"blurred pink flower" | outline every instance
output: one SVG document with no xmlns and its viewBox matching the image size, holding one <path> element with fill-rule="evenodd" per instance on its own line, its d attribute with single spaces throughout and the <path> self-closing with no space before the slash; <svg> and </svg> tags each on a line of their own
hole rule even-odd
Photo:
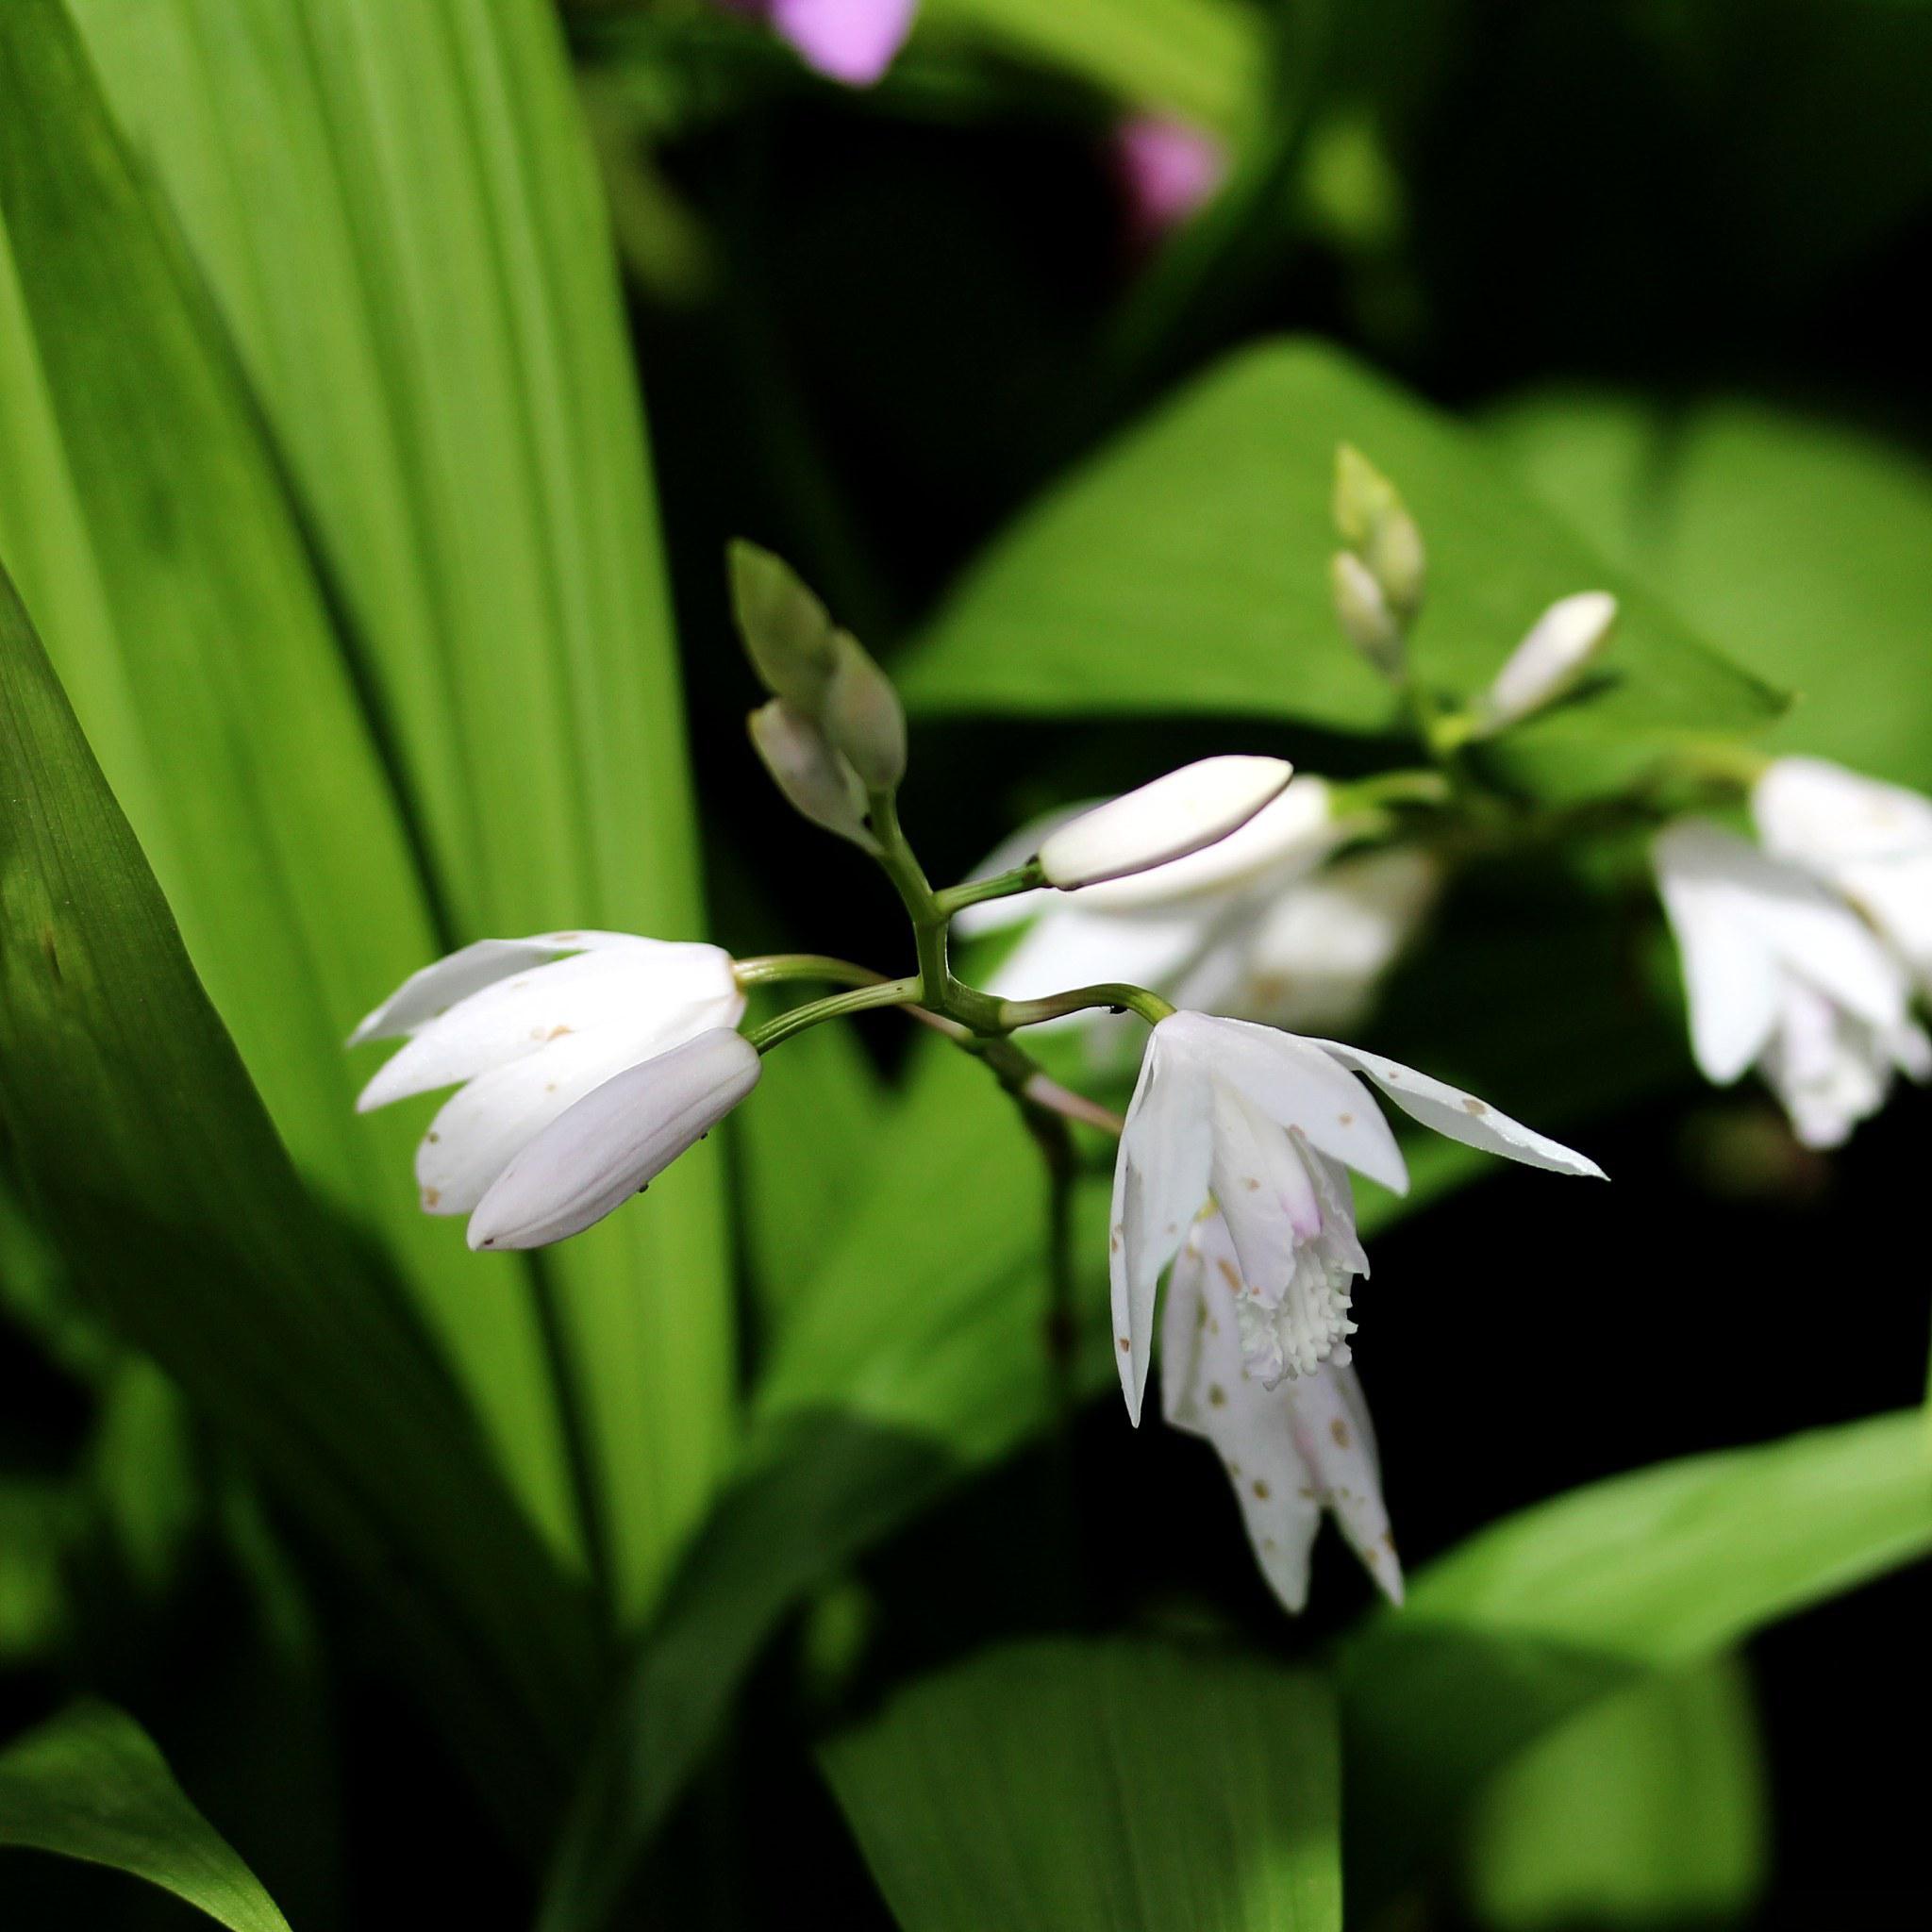
<svg viewBox="0 0 1932 1932">
<path fill-rule="evenodd" d="M 1226 175 L 1229 158 L 1224 144 L 1214 134 L 1177 118 L 1142 113 L 1122 121 L 1115 129 L 1112 141 L 1114 165 L 1126 198 L 1130 225 L 1136 242 L 1151 244 L 1186 221 L 1215 193 Z"/>
<path fill-rule="evenodd" d="M 814 70 L 830 78 L 854 86 L 871 86 L 882 77 L 910 32 L 918 0 L 718 0 L 732 10 L 766 21 Z"/>
</svg>

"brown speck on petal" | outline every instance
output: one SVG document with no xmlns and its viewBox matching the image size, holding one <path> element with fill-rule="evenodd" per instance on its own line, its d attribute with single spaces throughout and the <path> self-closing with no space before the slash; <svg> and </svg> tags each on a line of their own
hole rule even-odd
<svg viewBox="0 0 1932 1932">
<path fill-rule="evenodd" d="M 568 1024 L 560 1024 L 552 1028 L 545 1037 L 547 1041 L 554 1041 L 572 1033 L 574 1029 Z"/>
<path fill-rule="evenodd" d="M 1131 1343 L 1129 1339 L 1125 1337 L 1119 1337 L 1118 1345 L 1123 1354 L 1131 1352 Z"/>
<path fill-rule="evenodd" d="M 1274 1553 L 1279 1547 L 1274 1538 L 1263 1538 L 1262 1542 L 1263 1551 Z"/>
<path fill-rule="evenodd" d="M 1243 1177 L 1243 1185 L 1249 1191 L 1258 1191 L 1262 1183 L 1257 1178 L 1253 1177 Z"/>
<path fill-rule="evenodd" d="M 554 1092 L 558 1091 L 558 1082 L 547 1082 L 545 1088 L 546 1092 Z"/>
<path fill-rule="evenodd" d="M 1272 1493 L 1269 1486 L 1264 1480 L 1257 1479 L 1252 1486 L 1253 1492 L 1257 1499 L 1264 1501 L 1268 1500 Z"/>
<path fill-rule="evenodd" d="M 1212 1407 L 1224 1407 L 1227 1399 L 1225 1391 L 1219 1384 L 1212 1384 L 1208 1391 L 1208 1400 Z"/>
<path fill-rule="evenodd" d="M 1123 1246 L 1124 1237 L 1124 1229 L 1117 1225 L 1110 1230 L 1109 1242 L 1110 1251 L 1118 1253 Z"/>
<path fill-rule="evenodd" d="M 1216 1265 L 1233 1292 L 1239 1293 L 1242 1291 L 1243 1285 L 1237 1268 L 1224 1256 L 1216 1258 Z"/>
<path fill-rule="evenodd" d="M 1489 1109 L 1485 1103 L 1472 1096 L 1464 1096 L 1462 1104 L 1466 1111 L 1474 1116 L 1486 1114 Z"/>
<path fill-rule="evenodd" d="M 1350 1112 L 1344 1112 L 1338 1115 L 1339 1124 L 1345 1128 L 1352 1125 L 1355 1116 Z"/>
<path fill-rule="evenodd" d="M 440 1135 L 436 1130 L 431 1130 L 425 1136 L 426 1141 L 431 1144 L 437 1144 L 440 1141 Z"/>
<path fill-rule="evenodd" d="M 424 1191 L 422 1198 L 425 1208 L 433 1209 L 440 1204 L 441 1196 L 440 1190 L 433 1188 L 428 1188 Z"/>
<path fill-rule="evenodd" d="M 1336 1417 L 1331 1421 L 1330 1433 L 1337 1446 L 1344 1450 L 1348 1448 L 1351 1441 L 1349 1429 L 1344 1420 L 1340 1417 Z"/>
</svg>

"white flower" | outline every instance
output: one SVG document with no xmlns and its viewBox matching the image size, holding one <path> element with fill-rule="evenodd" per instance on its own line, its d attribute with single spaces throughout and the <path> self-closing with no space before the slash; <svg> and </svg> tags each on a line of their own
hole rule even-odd
<svg viewBox="0 0 1932 1932">
<path fill-rule="evenodd" d="M 1158 1281 L 1210 1191 L 1225 1218 L 1248 1289 L 1243 1357 L 1265 1375 L 1307 1374 L 1329 1358 L 1345 1361 L 1353 1277 L 1366 1272 L 1346 1171 L 1351 1168 L 1400 1193 L 1407 1188 L 1407 1167 L 1384 1119 L 1354 1074 L 1365 1074 L 1414 1118 L 1449 1138 L 1556 1172 L 1601 1175 L 1594 1163 L 1491 1109 L 1486 1103 L 1411 1069 L 1332 1041 L 1303 1038 L 1248 1023 L 1182 1011 L 1154 1027 L 1122 1136 L 1110 1220 L 1110 1279 L 1117 1358 L 1130 1416 L 1139 1423 Z"/>
<path fill-rule="evenodd" d="M 1277 1598 L 1290 1611 L 1300 1611 L 1307 1599 L 1310 1550 L 1324 1508 L 1329 1509 L 1381 1589 L 1397 1604 L 1403 1599 L 1402 1576 L 1383 1501 L 1373 1429 L 1355 1370 L 1333 1359 L 1311 1374 L 1267 1389 L 1243 1367 L 1238 1313 L 1253 1300 L 1224 1218 L 1213 1212 L 1195 1221 L 1173 1270 L 1162 1324 L 1163 1411 L 1170 1424 L 1206 1439 L 1218 1453 L 1236 1492 L 1256 1558 Z"/>
<path fill-rule="evenodd" d="M 711 1029 L 735 1027 L 745 1008 L 728 953 L 708 944 L 667 942 L 618 933 L 585 931 L 477 942 L 417 973 L 358 1026 L 350 1042 L 408 1035 L 407 1043 L 374 1075 L 358 1101 L 358 1112 L 461 1083 L 433 1120 L 417 1152 L 416 1171 L 424 1209 L 436 1215 L 471 1213 L 521 1151 L 569 1109 L 616 1076 Z"/>
<path fill-rule="evenodd" d="M 1689 819 L 1659 833 L 1652 847 L 1659 890 L 1680 952 L 1695 1059 L 1707 1079 L 1727 1086 L 1755 1064 L 1778 1095 L 1801 1141 L 1815 1147 L 1835 1146 L 1883 1104 L 1896 1071 L 1922 1080 L 1932 1074 L 1932 1043 L 1907 1015 L 1909 987 L 1905 969 L 1850 908 L 1809 875 L 1707 821 Z"/>
<path fill-rule="evenodd" d="M 1608 641 L 1618 611 L 1617 598 L 1605 591 L 1583 591 L 1558 600 L 1543 612 L 1498 673 L 1477 708 L 1486 729 L 1500 729 L 1541 708 L 1572 690 Z"/>
<path fill-rule="evenodd" d="M 1059 824 L 1041 841 L 1037 857 L 1047 884 L 1065 891 L 1146 871 L 1212 846 L 1239 830 L 1286 790 L 1293 771 L 1284 759 L 1256 757 L 1224 756 L 1199 760 Z"/>
<path fill-rule="evenodd" d="M 1151 987 L 1183 1006 L 1297 1027 L 1340 1027 L 1355 1022 L 1426 913 L 1440 886 L 1440 867 L 1430 856 L 1408 847 L 1364 854 L 1323 865 L 1362 822 L 1337 815 L 1330 788 L 1320 777 L 1301 775 L 1246 825 L 1216 845 L 1144 873 L 1065 893 L 1035 891 L 969 907 L 955 923 L 963 935 L 985 933 L 1031 917 L 1031 929 L 991 976 L 987 989 L 1000 998 L 1027 999 L 1095 980 L 1124 979 Z M 988 858 L 981 874 L 1002 871 L 1035 847 L 1028 831 Z M 1089 1010 L 1063 1023 L 1107 1032 L 1106 1017 Z"/>
<path fill-rule="evenodd" d="M 525 1145 L 485 1194 L 469 1222 L 468 1240 L 471 1248 L 530 1248 L 564 1240 L 607 1216 L 697 1141 L 757 1086 L 762 1062 L 756 1049 L 731 1027 L 713 1027 L 670 1050 L 615 1074 L 571 1107 Z"/>
<path fill-rule="evenodd" d="M 1753 790 L 1753 811 L 1761 841 L 1771 853 L 1817 875 L 1857 907 L 1907 963 L 1923 992 L 1932 996 L 1932 800 L 1913 791 L 1871 779 L 1825 760 L 1789 757 L 1770 763 Z"/>
</svg>

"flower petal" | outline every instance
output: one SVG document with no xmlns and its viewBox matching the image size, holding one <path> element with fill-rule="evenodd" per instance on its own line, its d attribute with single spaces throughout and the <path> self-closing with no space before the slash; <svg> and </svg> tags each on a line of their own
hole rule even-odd
<svg viewBox="0 0 1932 1932">
<path fill-rule="evenodd" d="M 619 1073 L 666 1052 L 706 1030 L 733 1026 L 742 1011 L 742 996 L 735 992 L 728 998 L 679 1009 L 675 1024 L 667 1025 L 658 1015 L 640 1014 L 633 1023 L 566 1035 L 472 1079 L 441 1107 L 418 1147 L 415 1170 L 425 1212 L 446 1214 L 470 1212 L 522 1148 L 568 1108 Z"/>
<path fill-rule="evenodd" d="M 373 1076 L 357 1101 L 358 1111 L 367 1111 L 408 1096 L 449 1087 L 535 1051 L 549 1041 L 619 1024 L 633 1032 L 641 1024 L 659 1026 L 666 1036 L 684 1037 L 691 1028 L 681 1016 L 694 1006 L 715 1020 L 718 1004 L 740 998 L 729 955 L 715 946 L 634 939 L 524 971 L 482 990 L 416 1029 L 411 1039 Z"/>
<path fill-rule="evenodd" d="M 1320 1040 L 1309 1042 L 1371 1078 L 1411 1117 L 1450 1139 L 1519 1162 L 1556 1172 L 1604 1178 L 1603 1171 L 1588 1158 L 1532 1130 L 1466 1092 L 1408 1067 L 1336 1041 Z"/>
<path fill-rule="evenodd" d="M 1049 907 L 986 982 L 986 990 L 998 998 L 1020 1000 L 1045 996 L 1095 981 L 1125 981 L 1158 988 L 1179 973 L 1204 936 L 1201 926 L 1189 917 L 1124 917 L 1092 912 L 1062 900 Z M 1091 1021 L 1102 1009 L 1091 1009 L 1070 1019 Z"/>
<path fill-rule="evenodd" d="M 608 1079 L 559 1116 L 516 1156 L 479 1204 L 467 1231 L 471 1248 L 529 1248 L 565 1240 L 610 1213 L 693 1144 L 758 1085 L 762 1062 L 755 1048 L 733 1029 L 716 1027 Z"/>
<path fill-rule="evenodd" d="M 628 941 L 634 936 L 610 932 L 585 931 L 549 934 L 511 940 L 486 939 L 475 942 L 418 971 L 359 1023 L 347 1042 L 351 1047 L 370 1040 L 407 1035 L 462 1000 L 525 968 L 539 965 L 566 954 Z"/>
<path fill-rule="evenodd" d="M 1208 1194 L 1209 1163 L 1208 1096 L 1202 1073 L 1185 1058 L 1163 1052 L 1158 1026 L 1148 1046 L 1121 1138 L 1109 1224 L 1110 1297 L 1118 1367 L 1131 1421 L 1138 1426 L 1152 1348 L 1154 1310 L 1159 1275 L 1174 1257 Z"/>
<path fill-rule="evenodd" d="M 1403 1578 L 1384 1502 L 1374 1432 L 1357 1374 L 1353 1367 L 1329 1362 L 1317 1374 L 1284 1385 L 1274 1393 L 1289 1397 L 1291 1429 L 1302 1457 L 1313 1474 L 1313 1485 L 1322 1503 L 1334 1512 L 1344 1536 L 1386 1595 L 1399 1606 L 1404 1596 Z"/>
<path fill-rule="evenodd" d="M 1693 1054 L 1705 1076 L 1719 1086 L 1733 1082 L 1762 1055 L 1777 1024 L 1783 977 L 1775 956 L 1757 925 L 1739 911 L 1731 846 L 1744 843 L 1700 821 L 1686 821 L 1665 829 L 1652 844 L 1659 893 L 1677 945 L 1688 1007 Z"/>
<path fill-rule="evenodd" d="M 1932 799 L 1902 787 L 1871 778 L 1826 760 L 1790 756 L 1774 760 L 1758 778 L 1752 794 L 1753 817 L 1766 847 L 1777 856 L 1827 873 L 1852 861 L 1932 856 Z"/>
<path fill-rule="evenodd" d="M 1156 1035 L 1167 1034 L 1176 1047 L 1196 1057 L 1215 1076 L 1238 1087 L 1282 1127 L 1299 1127 L 1315 1148 L 1401 1194 L 1408 1188 L 1406 1164 L 1385 1119 L 1354 1080 L 1307 1039 L 1247 1022 L 1181 1011 L 1161 1022 Z"/>
</svg>

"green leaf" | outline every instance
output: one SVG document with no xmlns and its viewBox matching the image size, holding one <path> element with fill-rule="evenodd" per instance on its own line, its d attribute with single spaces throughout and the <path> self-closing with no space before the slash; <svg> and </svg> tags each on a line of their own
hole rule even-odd
<svg viewBox="0 0 1932 1932">
<path fill-rule="evenodd" d="M 1607 395 L 1559 392 L 1525 397 L 1493 415 L 1491 424 L 1528 484 L 1716 638 L 1797 694 L 1767 747 L 1831 758 L 1905 784 L 1932 789 L 1932 680 L 1925 676 L 1924 612 L 1932 603 L 1932 468 L 1860 431 L 1756 403 L 1715 401 L 1668 418 L 1646 404 Z"/>
<path fill-rule="evenodd" d="M 510 1277 L 481 1285 L 453 1234 L 416 1212 L 408 1182 L 411 1133 L 401 1118 L 357 1121 L 341 1041 L 362 1010 L 441 947 L 391 785 L 257 415 L 165 224 L 135 178 L 66 15 L 55 0 L 0 8 L 0 540 L 93 745 L 180 921 L 191 953 L 305 1176 L 381 1232 L 488 1421 L 529 1509 L 561 1546 L 571 1544 L 563 1456 L 533 1302 Z"/>
<path fill-rule="evenodd" d="M 1378 1617 L 1341 1647 L 1342 1683 L 1351 1767 L 1351 1840 L 1362 1845 L 1366 1883 L 1389 1885 L 1402 1875 L 1387 1846 L 1439 1847 L 1473 1793 L 1515 1753 L 1607 1693 L 1721 1654 L 1761 1626 L 1932 1552 L 1932 1471 L 1924 1415 L 1912 1410 L 1796 1436 L 1773 1444 L 1674 1461 L 1571 1492 L 1496 1524 L 1421 1573 L 1403 1612 Z"/>
<path fill-rule="evenodd" d="M 0 1751 L 0 1844 L 35 1849 L 119 1870 L 172 1892 L 233 1932 L 289 1932 L 288 1923 L 245 1863 L 196 1809 L 144 1731 L 125 1713 L 107 1705 L 83 1702 Z"/>
<path fill-rule="evenodd" d="M 877 1719 L 824 1746 L 821 1761 L 887 1900 L 905 1932 L 978 1932 L 990 1925 L 1032 1932 L 1338 1932 L 1342 1921 L 1339 1847 L 1340 1772 L 1329 1696 L 1320 1680 L 1254 1660 L 1135 1643 L 1057 1641 L 999 1648 L 905 1690 Z"/>
<path fill-rule="evenodd" d="M 920 34 L 969 33 L 1029 60 L 1056 67 L 1142 108 L 1174 114 L 1232 138 L 1243 135 L 1259 120 L 1266 102 L 1269 64 L 1262 21 L 1253 9 L 1233 0 L 1062 0 L 1051 8 L 1032 6 L 1025 0 L 928 0 L 920 16 Z"/>
<path fill-rule="evenodd" d="M 588 1706 L 589 1631 L 584 1612 L 500 1484 L 471 1418 L 375 1257 L 306 1193 L 188 959 L 166 906 L 4 574 L 0 572 L 0 770 L 8 774 L 8 808 L 0 821 L 0 1135 L 27 1204 L 88 1296 L 211 1418 L 228 1427 L 392 1618 L 421 1688 L 452 1726 L 461 1756 L 516 1828 L 540 1831 Z"/>
<path fill-rule="evenodd" d="M 1430 552 L 1429 592 L 1413 656 L 1424 681 L 1453 692 L 1480 691 L 1540 612 L 1557 597 L 1588 588 L 1611 589 L 1623 601 L 1613 685 L 1590 704 L 1562 708 L 1517 736 L 1557 748 L 1586 741 L 1641 748 L 1678 733 L 1756 729 L 1776 713 L 1775 695 L 1708 649 L 1658 598 L 1614 566 L 1530 496 L 1474 436 L 1324 344 L 1293 340 L 1249 350 L 1224 362 L 1050 491 L 970 569 L 926 634 L 898 664 L 908 700 L 926 709 L 1007 713 L 1238 712 L 1353 731 L 1384 731 L 1395 722 L 1388 685 L 1343 640 L 1328 605 L 1328 561 L 1337 546 L 1328 503 L 1337 444 L 1353 441 L 1395 481 L 1419 519 Z"/>
<path fill-rule="evenodd" d="M 1526 1751 L 1495 1779 L 1478 1803 L 1464 1852 L 1464 1885 L 1473 1917 L 1496 1932 L 1535 1932 L 1565 1926 L 1668 1926 L 1728 1922 L 1742 1917 L 1765 1884 L 1769 1850 L 1768 1798 L 1748 1678 L 1735 1659 L 1723 1658 L 1656 1677 L 1601 1702 Z"/>
</svg>

